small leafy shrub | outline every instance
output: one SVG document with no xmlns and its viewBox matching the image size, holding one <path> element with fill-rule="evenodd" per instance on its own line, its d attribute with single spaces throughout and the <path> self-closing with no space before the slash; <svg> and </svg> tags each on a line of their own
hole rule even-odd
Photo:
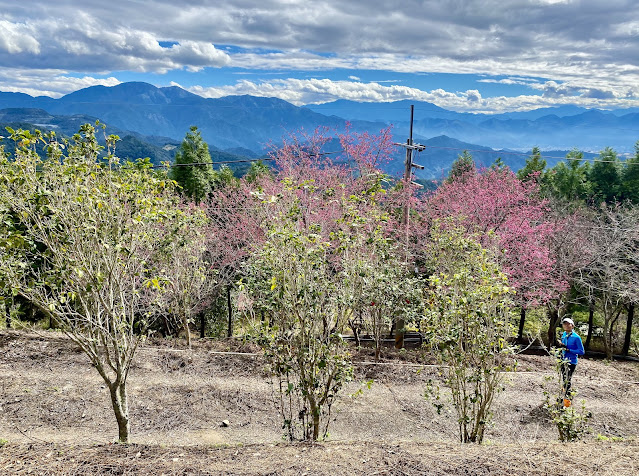
<svg viewBox="0 0 639 476">
<path fill-rule="evenodd" d="M 476 242 L 464 237 L 461 228 L 445 230 L 435 228 L 432 234 L 431 265 L 433 270 L 424 293 L 426 310 L 423 328 L 430 348 L 442 367 L 441 374 L 445 385 L 450 389 L 453 405 L 458 418 L 460 441 L 482 443 L 485 429 L 491 420 L 494 398 L 504 387 L 505 371 L 511 370 L 506 354 L 512 354 L 513 350 L 506 340 L 511 333 L 509 321 L 510 297 L 512 293 L 506 278 L 488 252 Z M 440 413 L 444 404 L 437 388 L 430 381 L 425 392 Z"/>
<path fill-rule="evenodd" d="M 561 367 L 562 361 L 560 352 L 558 350 L 553 357 L 555 361 L 556 373 L 556 377 L 547 377 L 546 382 L 548 383 L 547 387 L 544 391 L 545 398 L 544 407 L 547 410 L 551 420 L 557 427 L 560 441 L 567 442 L 578 441 L 589 432 L 588 422 L 592 417 L 592 413 L 586 409 L 584 400 L 581 401 L 579 406 L 572 404 L 568 407 L 564 406 L 563 382 L 561 375 Z M 573 390 L 568 396 L 570 400 L 574 402 L 577 392 Z"/>
<path fill-rule="evenodd" d="M 352 379 L 353 368 L 346 344 L 340 334 L 346 323 L 344 307 L 340 306 L 339 295 L 328 264 L 326 243 L 322 242 L 317 234 L 301 231 L 292 226 L 284 225 L 271 231 L 265 245 L 252 258 L 247 280 L 241 287 L 253 309 L 265 310 L 270 319 L 263 323 L 255 314 L 253 319 L 254 339 L 261 347 L 273 378 L 284 429 L 289 440 L 318 440 L 326 437 L 331 416 L 331 408 L 344 384 Z"/>
<path fill-rule="evenodd" d="M 545 401 L 544 406 L 548 411 L 553 422 L 557 427 L 559 434 L 559 440 L 563 442 L 579 441 L 583 436 L 589 432 L 588 422 L 592 417 L 592 413 L 586 410 L 584 399 L 581 403 L 579 407 L 572 405 L 566 408 L 561 400 L 560 402 L 553 401 L 549 395 Z"/>
</svg>

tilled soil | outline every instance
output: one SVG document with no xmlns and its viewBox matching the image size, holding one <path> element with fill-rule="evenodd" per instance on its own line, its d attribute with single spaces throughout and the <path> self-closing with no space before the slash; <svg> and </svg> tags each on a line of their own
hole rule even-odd
<svg viewBox="0 0 639 476">
<path fill-rule="evenodd" d="M 488 429 L 484 446 L 459 445 L 456 418 L 449 407 L 440 416 L 423 396 L 427 380 L 437 378 L 437 370 L 420 351 L 386 352 L 386 361 L 375 364 L 367 351 L 354 352 L 357 379 L 348 385 L 335 409 L 328 442 L 313 446 L 283 444 L 281 424 L 265 365 L 256 349 L 233 342 L 196 341 L 191 352 L 175 341 L 150 342 L 141 349 L 129 379 L 132 446 L 110 445 L 118 433 L 105 385 L 76 346 L 59 333 L 0 332 L 0 438 L 10 442 L 0 449 L 0 474 L 102 474 L 351 474 L 361 472 L 373 474 L 439 474 L 452 471 L 461 474 L 548 474 L 591 473 L 593 468 L 612 474 L 637 474 L 639 414 L 639 364 L 582 360 L 572 381 L 593 416 L 590 434 L 583 443 L 564 445 L 557 444 L 557 433 L 542 407 L 545 378 L 554 375 L 549 357 L 521 356 L 519 368 L 495 403 L 494 424 Z M 374 380 L 370 390 L 363 382 Z M 223 419 L 231 423 L 223 428 Z"/>
<path fill-rule="evenodd" d="M 187 447 L 170 447 L 139 445 L 75 446 L 46 444 L 8 445 L 0 451 L 0 473 L 20 475 L 31 474 L 65 476 L 94 475 L 290 475 L 321 475 L 334 476 L 364 474 L 369 475 L 586 475 L 592 474 L 629 476 L 639 474 L 638 443 L 583 442 L 561 445 L 545 442 L 502 445 L 463 445 L 459 443 L 373 442 L 350 442 L 328 442 L 311 446 L 300 444 L 258 444 L 224 447 L 191 446 Z"/>
</svg>

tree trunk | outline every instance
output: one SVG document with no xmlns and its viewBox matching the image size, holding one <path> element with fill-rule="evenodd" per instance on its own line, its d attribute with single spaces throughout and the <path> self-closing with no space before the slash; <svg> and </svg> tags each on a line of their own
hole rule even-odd
<svg viewBox="0 0 639 476">
<path fill-rule="evenodd" d="M 227 286 L 227 294 L 228 316 L 228 337 L 232 337 L 233 330 L 232 323 L 232 313 L 231 292 L 231 286 Z"/>
<path fill-rule="evenodd" d="M 189 324 L 189 318 L 187 314 L 184 314 L 183 319 L 183 325 L 186 336 L 187 344 L 190 350 L 191 346 L 191 338 Z"/>
<path fill-rule="evenodd" d="M 126 388 L 126 384 L 110 384 L 109 386 L 112 404 L 118 425 L 118 442 L 120 443 L 127 444 L 129 440 L 129 431 L 128 400 Z"/>
<path fill-rule="evenodd" d="M 404 346 L 405 320 L 399 318 L 396 322 L 395 337 L 395 345 L 396 349 L 402 349 Z"/>
<path fill-rule="evenodd" d="M 557 308 L 549 309 L 548 315 L 549 317 L 549 326 L 547 334 L 548 342 L 548 347 L 555 345 L 557 340 L 556 329 L 559 319 L 559 311 Z"/>
<path fill-rule="evenodd" d="M 313 441 L 317 441 L 319 437 L 320 425 L 320 420 L 319 409 L 315 409 L 314 411 L 313 409 L 313 438 L 312 436 Z"/>
<path fill-rule="evenodd" d="M 206 332 L 206 313 L 205 311 L 201 311 L 200 316 L 200 338 L 205 338 Z"/>
<path fill-rule="evenodd" d="M 604 307 L 604 349 L 606 354 L 606 358 L 611 361 L 613 357 L 612 339 L 613 331 L 612 326 L 613 316 L 609 314 L 608 308 Z"/>
<path fill-rule="evenodd" d="M 588 332 L 585 344 L 585 349 L 587 352 L 590 348 L 590 345 L 593 332 L 594 322 L 594 305 L 591 300 L 589 307 L 589 315 L 588 328 Z"/>
<path fill-rule="evenodd" d="M 360 343 L 359 332 L 357 328 L 357 326 L 353 321 L 349 320 L 349 326 L 351 329 L 353 333 L 354 338 L 356 347 L 360 347 Z"/>
<path fill-rule="evenodd" d="M 612 330 L 608 328 L 607 324 L 604 329 L 604 348 L 607 360 L 612 361 L 613 357 L 612 338 Z"/>
<path fill-rule="evenodd" d="M 632 329 L 634 314 L 634 304 L 629 304 L 627 307 L 627 324 L 622 353 L 622 355 L 627 356 L 629 351 L 631 339 Z"/>
<path fill-rule="evenodd" d="M 526 308 L 522 306 L 521 308 L 520 315 L 520 319 L 518 333 L 518 341 L 522 342 L 523 336 L 523 332 L 525 323 L 526 315 Z"/>
</svg>

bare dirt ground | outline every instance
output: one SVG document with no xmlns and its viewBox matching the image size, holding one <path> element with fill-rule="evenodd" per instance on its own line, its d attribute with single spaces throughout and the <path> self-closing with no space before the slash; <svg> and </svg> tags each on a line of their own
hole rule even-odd
<svg viewBox="0 0 639 476">
<path fill-rule="evenodd" d="M 176 341 L 149 342 L 141 349 L 129 379 L 132 446 L 110 445 L 118 433 L 105 386 L 82 352 L 60 333 L 0 332 L 0 438 L 9 442 L 0 448 L 0 474 L 333 474 L 639 474 L 639 363 L 582 360 L 572 381 L 592 413 L 591 432 L 581 443 L 558 444 L 557 433 L 542 408 L 544 377 L 554 375 L 549 357 L 519 356 L 521 370 L 511 375 L 505 391 L 496 399 L 494 424 L 487 432 L 484 446 L 458 444 L 454 414 L 439 416 L 423 396 L 425 383 L 437 374 L 436 367 L 421 365 L 429 359 L 418 351 L 387 352 L 385 361 L 376 366 L 367 351 L 355 352 L 356 378 L 344 391 L 342 400 L 337 404 L 328 441 L 314 446 L 283 443 L 280 417 L 274 404 L 272 389 L 257 350 L 236 342 L 196 341 L 192 352 Z M 231 422 L 227 428 L 220 425 L 223 419 Z M 363 382 L 373 379 L 370 390 Z M 364 392 L 354 397 L 359 388 Z"/>
</svg>

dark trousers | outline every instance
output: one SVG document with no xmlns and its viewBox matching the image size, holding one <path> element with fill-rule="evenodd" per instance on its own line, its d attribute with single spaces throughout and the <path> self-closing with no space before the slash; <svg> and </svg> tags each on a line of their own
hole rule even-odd
<svg viewBox="0 0 639 476">
<path fill-rule="evenodd" d="M 571 389 L 571 379 L 574 372 L 576 368 L 577 364 L 573 364 L 568 362 L 563 362 L 561 366 L 561 372 L 563 384 L 563 389 L 565 397 L 569 397 Z"/>
</svg>

